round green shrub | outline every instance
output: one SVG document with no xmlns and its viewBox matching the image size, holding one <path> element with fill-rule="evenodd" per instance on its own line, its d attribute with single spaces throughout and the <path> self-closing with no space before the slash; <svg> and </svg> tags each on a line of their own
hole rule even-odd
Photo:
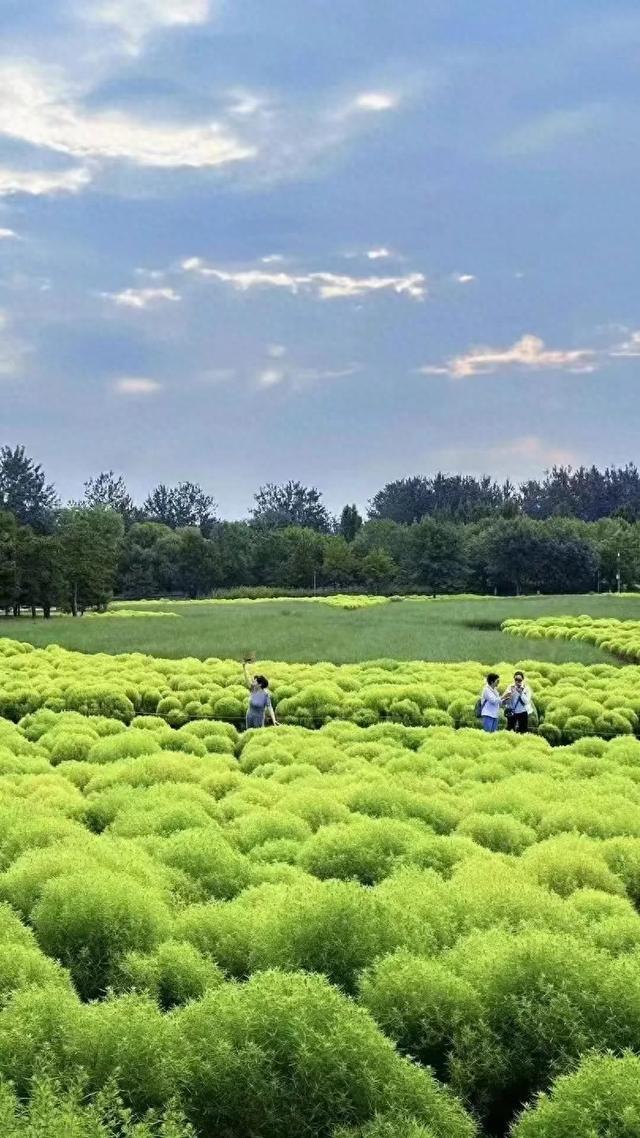
<svg viewBox="0 0 640 1138">
<path fill-rule="evenodd" d="M 458 834 L 469 837 L 479 845 L 497 852 L 518 855 L 536 842 L 536 831 L 516 819 L 503 814 L 472 813 L 462 820 L 457 829 Z"/>
<path fill-rule="evenodd" d="M 595 1056 L 584 1059 L 575 1073 L 558 1078 L 548 1095 L 544 1093 L 520 1118 L 513 1130 L 513 1138 L 585 1138 L 592 1135 L 597 1138 L 636 1138 L 640 1131 L 640 1057 L 628 1054 L 623 1056 Z"/>
<path fill-rule="evenodd" d="M 250 877 L 250 867 L 246 858 L 229 844 L 217 826 L 203 828 L 182 830 L 165 839 L 157 849 L 156 855 L 162 863 L 185 872 L 199 887 L 204 898 L 231 899 L 248 885 Z"/>
<path fill-rule="evenodd" d="M 384 1033 L 394 1040 L 404 1053 L 433 1068 L 440 1078 L 446 1078 L 453 1038 L 469 1019 L 478 1019 L 479 999 L 469 983 L 437 960 L 417 956 L 401 950 L 380 960 L 362 976 L 360 984 L 360 1001 L 369 1011 Z"/>
<path fill-rule="evenodd" d="M 336 878 L 344 880 L 357 880 L 366 885 L 372 885 L 386 878 L 406 855 L 419 836 L 419 831 L 405 823 L 389 819 L 364 819 L 323 827 L 301 847 L 298 863 L 308 872 L 321 879 Z"/>
<path fill-rule="evenodd" d="M 219 986 L 223 981 L 223 974 L 215 964 L 200 953 L 189 942 L 165 941 L 151 954 L 132 952 L 123 957 L 116 968 L 114 986 L 117 991 L 145 993 L 152 997 L 162 1009 L 167 1010 L 202 996 L 208 989 Z"/>
<path fill-rule="evenodd" d="M 105 994 L 114 965 L 127 951 L 152 949 L 167 933 L 170 920 L 166 905 L 158 895 L 129 878 L 102 870 L 62 876 L 51 881 L 45 886 L 32 918 L 37 939 L 44 951 L 68 968 L 81 998 L 88 999 Z"/>
<path fill-rule="evenodd" d="M 188 1116 L 201 1133 L 260 1134 L 261 1138 L 326 1138 L 339 1125 L 366 1123 L 381 1111 L 403 1110 L 430 1125 L 437 1138 L 472 1138 L 475 1128 L 460 1106 L 442 1090 L 431 1076 L 402 1060 L 365 1012 L 333 989 L 321 977 L 265 972 L 240 985 L 226 985 L 176 1013 L 176 1053 L 182 1056 L 181 1082 Z"/>
<path fill-rule="evenodd" d="M 537 1093 L 543 1090 L 555 1074 L 568 1070 L 579 1057 L 595 1047 L 620 1051 L 633 1045 L 640 1029 L 640 972 L 624 971 L 624 957 L 619 963 L 578 938 L 541 931 L 522 932 L 516 936 L 497 930 L 468 937 L 442 960 L 475 988 L 480 1000 L 480 1014 L 467 1020 L 454 1039 L 451 1067 L 453 1085 L 484 1119 L 489 1131 L 502 1133 L 515 1114 Z"/>
<path fill-rule="evenodd" d="M 161 748 L 153 733 L 145 731 L 130 730 L 121 734 L 104 738 L 94 744 L 86 757 L 90 763 L 101 764 L 116 762 L 123 759 L 134 758 L 159 752 Z"/>
<path fill-rule="evenodd" d="M 581 835 L 562 834 L 529 848 L 522 856 L 522 863 L 537 881 L 565 898 L 577 889 L 588 888 L 616 894 L 624 893 L 623 881 L 609 868 L 601 849 L 601 844 Z"/>
</svg>

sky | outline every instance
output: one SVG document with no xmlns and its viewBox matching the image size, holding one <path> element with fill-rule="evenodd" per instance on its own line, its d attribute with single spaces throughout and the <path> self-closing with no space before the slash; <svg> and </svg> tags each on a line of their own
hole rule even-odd
<svg viewBox="0 0 640 1138">
<path fill-rule="evenodd" d="M 332 511 L 353 500 L 362 506 L 390 479 L 440 470 L 526 479 L 557 463 L 620 464 L 639 459 L 640 292 L 638 286 L 640 159 L 640 13 L 636 5 L 598 0 L 487 0 L 90 0 L 0 0 L 0 444 L 24 444 L 65 498 L 78 498 L 85 480 L 105 469 L 123 475 L 137 500 L 159 482 L 196 481 L 213 494 L 224 517 L 246 517 L 258 485 L 295 479 L 321 488 Z"/>
</svg>

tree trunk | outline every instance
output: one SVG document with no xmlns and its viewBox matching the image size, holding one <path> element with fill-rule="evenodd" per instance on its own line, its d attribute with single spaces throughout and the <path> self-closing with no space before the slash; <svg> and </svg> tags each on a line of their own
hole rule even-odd
<svg viewBox="0 0 640 1138">
<path fill-rule="evenodd" d="M 73 588 L 71 600 L 71 612 L 73 617 L 78 617 L 78 592 L 77 583 L 74 583 Z"/>
<path fill-rule="evenodd" d="M 32 604 L 31 607 L 31 611 L 32 619 L 35 620 L 37 616 L 36 604 Z"/>
</svg>

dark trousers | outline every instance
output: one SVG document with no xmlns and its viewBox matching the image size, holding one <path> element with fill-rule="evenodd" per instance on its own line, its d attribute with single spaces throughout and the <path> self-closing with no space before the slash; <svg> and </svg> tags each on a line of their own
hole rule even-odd
<svg viewBox="0 0 640 1138">
<path fill-rule="evenodd" d="M 509 716 L 507 725 L 509 730 L 513 731 L 516 733 L 528 733 L 528 723 L 529 717 L 527 711 Z"/>
</svg>

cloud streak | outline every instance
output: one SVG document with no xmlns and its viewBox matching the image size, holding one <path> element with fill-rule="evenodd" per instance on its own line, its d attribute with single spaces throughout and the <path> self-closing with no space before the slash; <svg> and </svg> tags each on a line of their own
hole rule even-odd
<svg viewBox="0 0 640 1138">
<path fill-rule="evenodd" d="M 151 396 L 159 392 L 162 388 L 162 384 L 156 380 L 147 377 L 137 376 L 131 377 L 120 377 L 113 381 L 112 388 L 117 395 L 138 397 L 138 396 L 146 397 Z"/>
<path fill-rule="evenodd" d="M 149 287 L 139 289 L 129 288 L 115 293 L 105 292 L 101 294 L 103 298 L 113 302 L 117 307 L 144 310 L 168 302 L 179 302 L 182 298 L 172 287 L 161 287 L 155 288 Z"/>
<path fill-rule="evenodd" d="M 454 357 L 440 365 L 428 365 L 419 369 L 424 375 L 443 375 L 455 379 L 462 379 L 480 375 L 492 374 L 505 369 L 521 369 L 533 371 L 550 370 L 565 370 L 576 373 L 592 372 L 597 369 L 599 352 L 592 348 L 569 349 L 549 349 L 541 338 L 529 333 L 508 348 L 497 348 L 486 346 L 474 347 L 466 353 Z"/>
<path fill-rule="evenodd" d="M 254 268 L 230 270 L 210 265 L 199 258 L 190 258 L 183 261 L 181 267 L 183 272 L 228 285 L 236 291 L 245 292 L 255 289 L 269 289 L 286 291 L 294 295 L 305 294 L 324 300 L 359 298 L 376 293 L 390 292 L 419 302 L 427 296 L 427 278 L 421 273 L 411 273 L 404 276 L 380 276 L 374 275 L 359 277 L 323 271 L 295 274 L 283 271 L 270 271 Z"/>
</svg>

